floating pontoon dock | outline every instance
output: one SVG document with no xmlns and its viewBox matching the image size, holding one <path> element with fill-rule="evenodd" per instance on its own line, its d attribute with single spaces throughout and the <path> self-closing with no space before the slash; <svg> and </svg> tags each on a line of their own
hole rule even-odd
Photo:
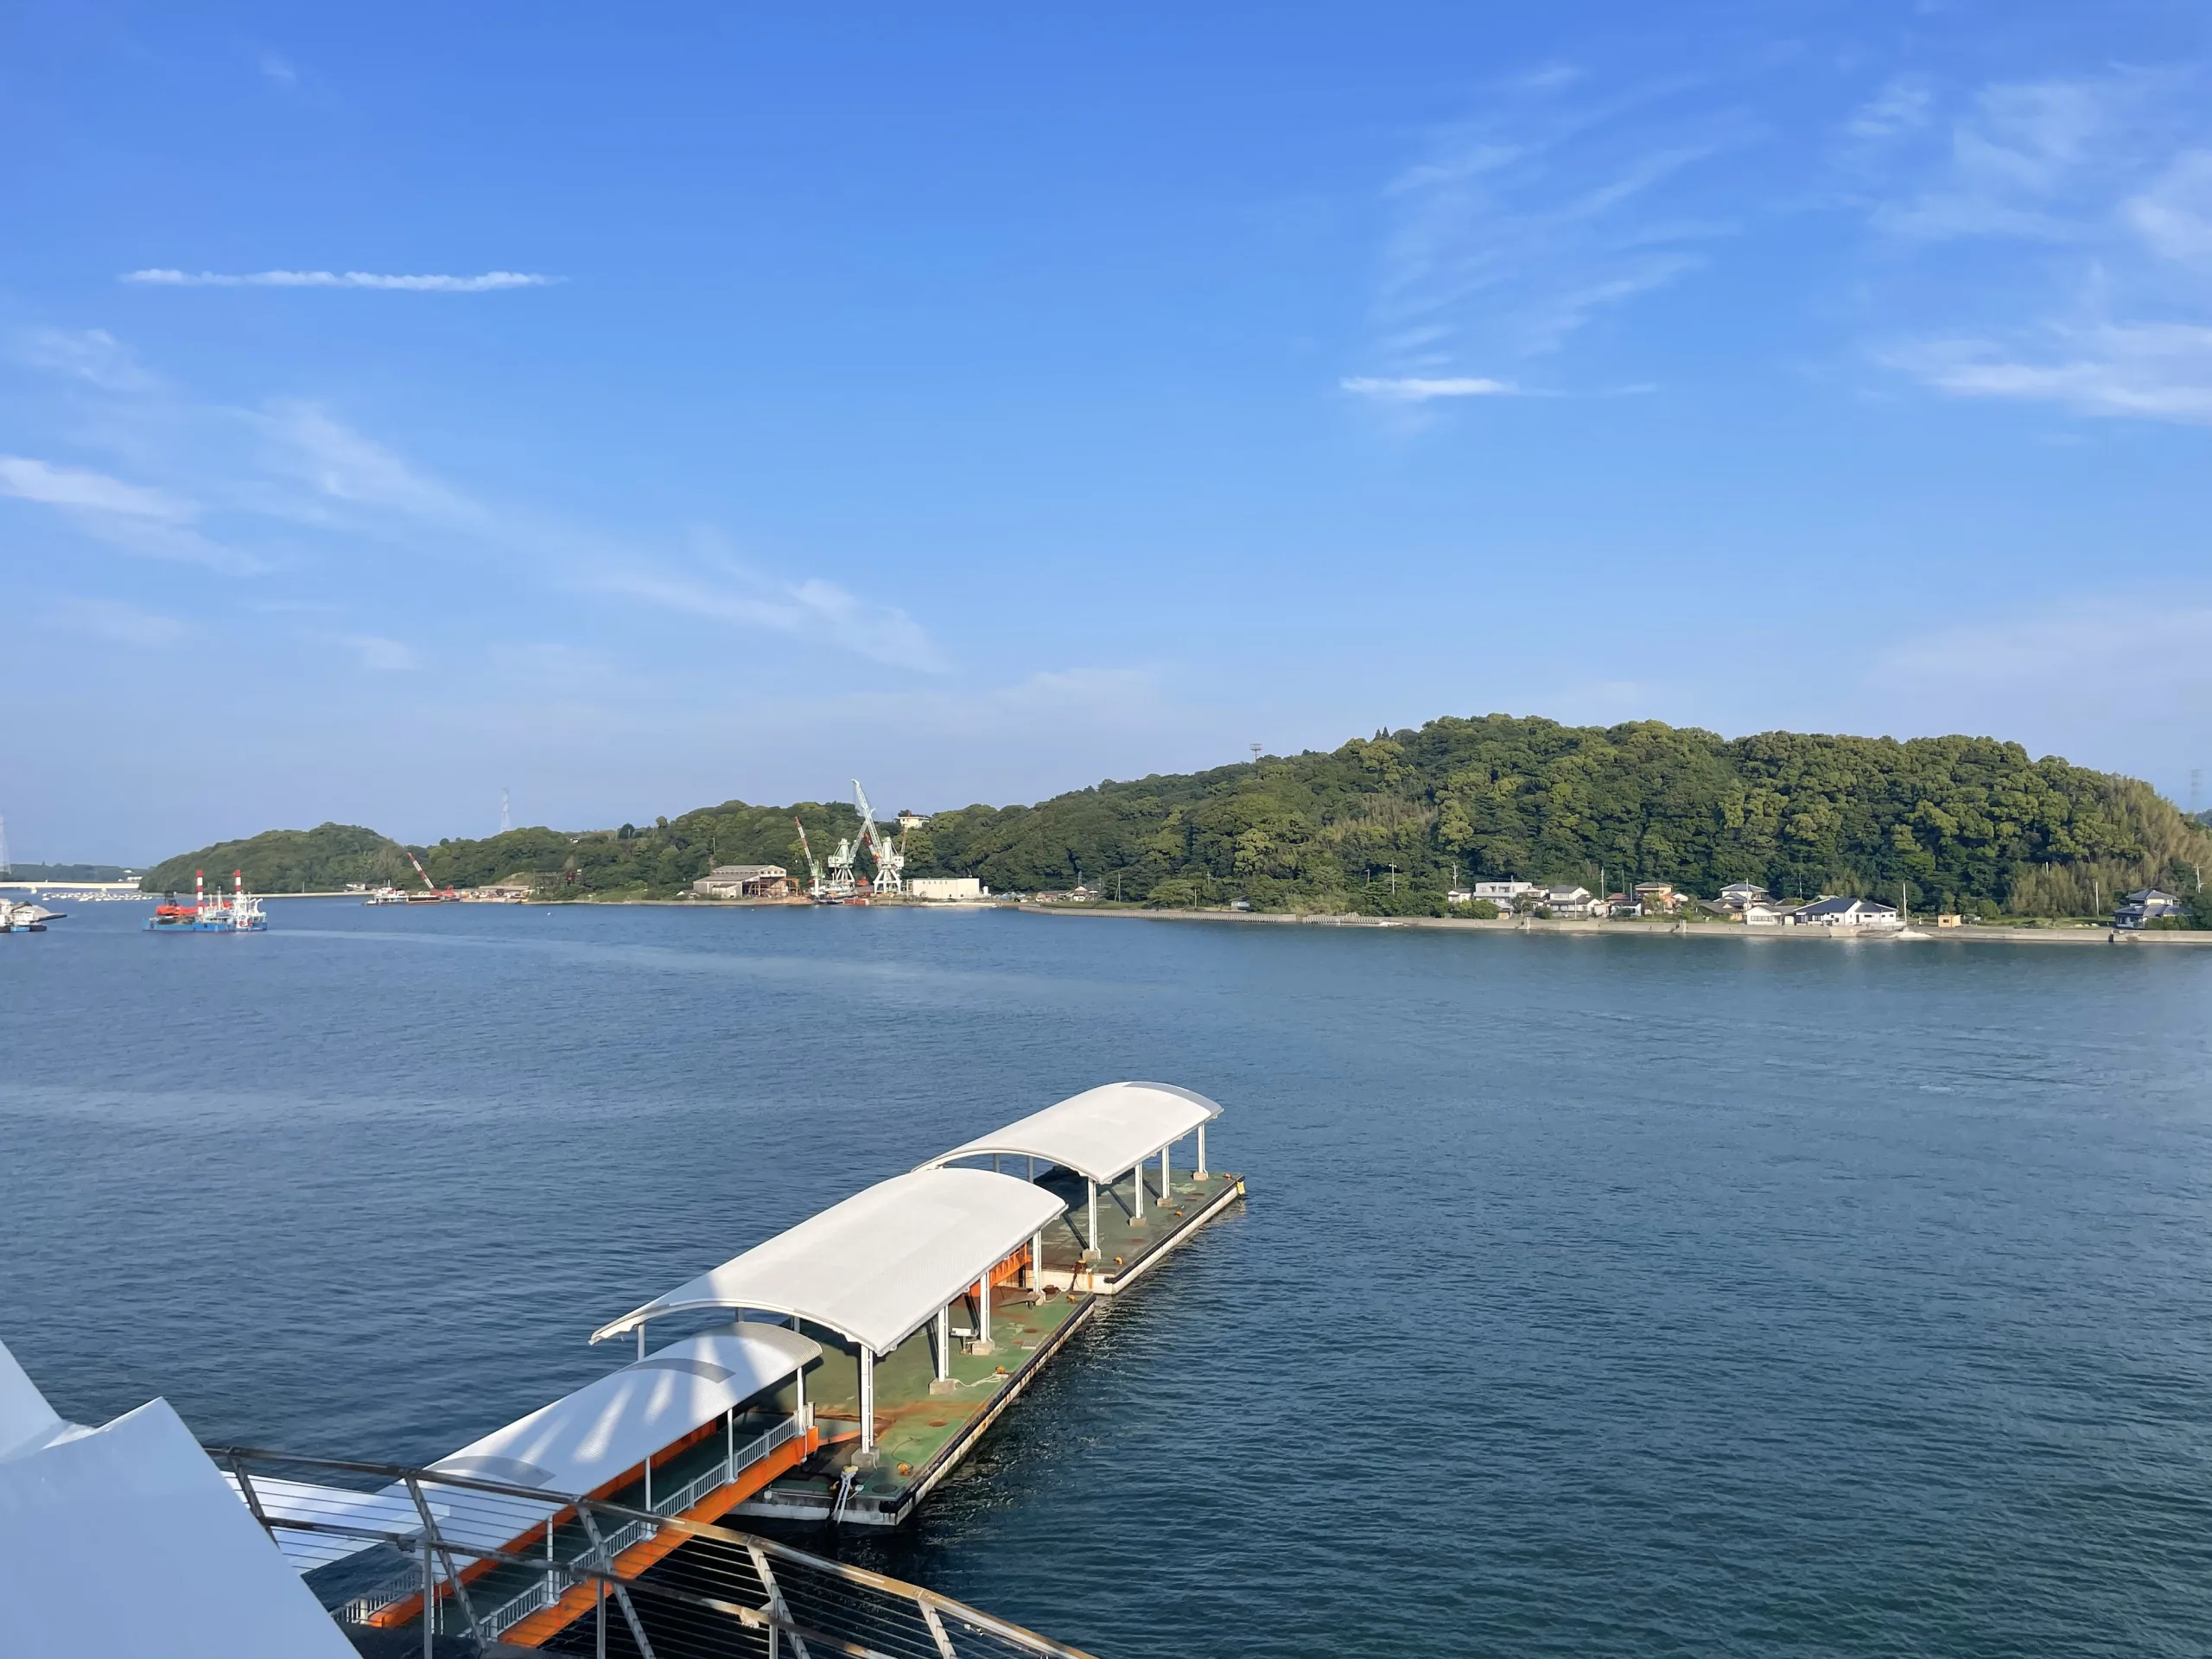
<svg viewBox="0 0 2212 1659">
<path fill-rule="evenodd" d="M 798 1468 L 737 1504 L 735 1514 L 759 1518 L 892 1526 L 903 1522 L 1099 1306 L 1096 1298 L 1125 1288 L 1243 1194 L 1243 1179 L 1206 1168 L 1205 1128 L 1222 1110 L 1213 1101 L 1172 1085 L 1122 1082 L 1087 1091 L 874 1186 L 601 1328 L 594 1342 L 643 1332 L 652 1319 L 715 1310 L 782 1317 L 823 1342 L 823 1357 L 807 1382 L 821 1447 Z M 1173 1173 L 1176 1146 L 1194 1139 L 1195 1157 L 1179 1179 Z M 953 1166 L 989 1159 L 994 1169 Z"/>
<path fill-rule="evenodd" d="M 862 1191 L 600 1328 L 594 1342 L 634 1337 L 638 1357 L 618 1370 L 448 1455 L 407 1481 L 367 1492 L 303 1482 L 271 1470 L 234 1485 L 300 1573 L 353 1624 L 451 1628 L 455 1609 L 480 1637 L 521 1648 L 564 1644 L 611 1580 L 637 1582 L 702 1529 L 728 1516 L 893 1527 L 906 1520 L 1109 1295 L 1129 1286 L 1243 1194 L 1243 1179 L 1208 1169 L 1205 1131 L 1222 1109 L 1204 1096 L 1167 1084 L 1119 1082 L 1084 1092 Z M 647 1352 L 647 1329 L 659 1320 L 735 1319 Z M 603 1508 L 634 1516 L 610 1534 L 592 1521 Z M 423 1541 L 417 1562 L 391 1547 L 412 1535 Z M 1195 1155 L 1179 1174 L 1175 1150 L 1187 1139 Z"/>
</svg>

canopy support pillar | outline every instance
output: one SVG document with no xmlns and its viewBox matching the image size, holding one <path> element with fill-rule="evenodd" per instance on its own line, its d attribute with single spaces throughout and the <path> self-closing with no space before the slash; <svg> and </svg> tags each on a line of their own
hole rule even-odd
<svg viewBox="0 0 2212 1659">
<path fill-rule="evenodd" d="M 991 1284 L 988 1271 L 977 1282 L 975 1290 L 976 1306 L 976 1338 L 970 1351 L 986 1355 L 995 1351 L 991 1336 Z"/>
<path fill-rule="evenodd" d="M 1206 1151 L 1206 1126 L 1202 1122 L 1197 1128 L 1197 1159 L 1196 1179 L 1202 1183 L 1209 1177 Z"/>
<path fill-rule="evenodd" d="M 872 1456 L 874 1447 L 874 1414 L 875 1410 L 874 1354 L 867 1345 L 861 1344 L 859 1349 L 859 1364 L 861 1452 L 863 1456 Z"/>
<path fill-rule="evenodd" d="M 645 1340 L 645 1326 L 641 1321 L 636 1327 L 636 1358 L 640 1362 L 646 1357 Z"/>
<path fill-rule="evenodd" d="M 1160 1154 L 1160 1202 L 1163 1209 L 1168 1206 L 1172 1194 L 1172 1146 L 1162 1147 Z"/>
<path fill-rule="evenodd" d="M 934 1331 L 935 1346 L 935 1361 L 934 1381 L 940 1384 L 950 1381 L 950 1304 L 939 1307 L 936 1317 Z"/>
<path fill-rule="evenodd" d="M 1044 1272 L 1043 1233 L 1039 1230 L 1033 1235 L 1030 1247 L 1031 1288 L 1041 1298 L 1045 1287 L 1042 1276 Z"/>
<path fill-rule="evenodd" d="M 1087 1177 L 1088 1222 L 1084 1254 L 1086 1259 L 1096 1260 L 1100 1258 L 1099 1232 L 1098 1185 L 1096 1179 Z"/>
<path fill-rule="evenodd" d="M 1133 1224 L 1141 1224 L 1145 1219 L 1145 1207 L 1146 1188 L 1144 1160 L 1140 1160 L 1131 1173 L 1132 1176 L 1134 1198 Z"/>
</svg>

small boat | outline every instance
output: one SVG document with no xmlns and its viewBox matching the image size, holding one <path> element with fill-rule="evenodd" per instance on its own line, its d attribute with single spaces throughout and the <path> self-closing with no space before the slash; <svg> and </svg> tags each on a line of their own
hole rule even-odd
<svg viewBox="0 0 2212 1659">
<path fill-rule="evenodd" d="M 195 901 L 188 906 L 171 901 L 161 904 L 144 925 L 145 931 L 161 932 L 245 932 L 267 931 L 267 919 L 259 899 L 244 893 L 241 871 L 234 871 L 233 893 L 211 901 L 205 895 L 203 873 L 195 871 Z"/>
<path fill-rule="evenodd" d="M 60 918 L 66 913 L 51 912 L 35 903 L 12 901 L 0 898 L 0 933 L 45 931 L 48 921 Z"/>
</svg>

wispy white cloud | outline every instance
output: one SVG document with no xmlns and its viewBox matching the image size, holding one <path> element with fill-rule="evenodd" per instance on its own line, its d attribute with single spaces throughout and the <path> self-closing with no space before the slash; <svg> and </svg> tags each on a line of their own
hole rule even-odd
<svg viewBox="0 0 2212 1659">
<path fill-rule="evenodd" d="M 2212 325 L 2173 323 L 2126 324 L 2093 320 L 2078 325 L 2051 324 L 2024 339 L 1999 341 L 1968 338 L 1917 341 L 1890 348 L 1884 360 L 1937 390 L 1952 395 L 2059 404 L 2087 416 L 2151 418 L 2189 423 L 2212 423 Z"/>
<path fill-rule="evenodd" d="M 136 284 L 173 287 L 252 287 L 378 289 L 416 292 L 474 293 L 553 285 L 565 279 L 546 274 L 498 270 L 473 275 L 423 274 L 415 275 L 348 271 L 276 270 L 249 273 L 188 272 L 179 269 L 149 268 L 125 273 L 121 280 Z"/>
<path fill-rule="evenodd" d="M 1893 76 L 1849 115 L 1844 123 L 1840 158 L 1853 162 L 1872 159 L 1872 154 L 1926 128 L 1935 114 L 1935 91 L 1926 74 L 1909 73 Z"/>
<path fill-rule="evenodd" d="M 1436 399 L 1514 395 L 1518 389 L 1511 383 L 1486 378 L 1459 376 L 1430 377 L 1389 377 L 1355 376 L 1340 380 L 1340 390 L 1386 403 L 1419 404 Z"/>
<path fill-rule="evenodd" d="M 24 331 L 16 340 L 16 355 L 31 366 L 60 373 L 109 391 L 134 392 L 146 390 L 154 384 L 153 378 L 138 365 L 133 354 L 109 333 L 100 329 L 72 330 L 41 327 Z"/>
<path fill-rule="evenodd" d="M 257 67 L 265 79 L 287 91 L 293 90 L 299 82 L 299 73 L 289 61 L 275 51 L 264 50 L 258 54 Z"/>
<path fill-rule="evenodd" d="M 371 671 L 394 672 L 412 671 L 423 665 L 420 655 L 414 646 L 382 636 L 365 633 L 309 633 L 301 636 L 311 642 L 350 651 L 355 654 L 361 666 Z"/>
<path fill-rule="evenodd" d="M 55 600 L 43 608 L 41 626 L 72 634 L 138 649 L 161 649 L 180 644 L 194 632 L 190 625 L 180 620 L 111 600 L 86 597 L 67 597 Z"/>
<path fill-rule="evenodd" d="M 1516 389 L 1497 366 L 1560 352 L 1605 315 L 1700 268 L 1712 242 L 1736 232 L 1730 217 L 1699 210 L 1703 181 L 1713 161 L 1749 141 L 1751 130 L 1726 110 L 1685 113 L 1665 89 L 1601 101 L 1568 67 L 1554 66 L 1492 87 L 1484 115 L 1432 132 L 1422 153 L 1386 185 L 1382 198 L 1387 216 L 1366 369 L 1339 384 L 1378 402 L 1426 404 L 1440 397 L 1491 395 Z"/>
<path fill-rule="evenodd" d="M 141 556 L 188 561 L 232 575 L 359 561 L 386 580 L 408 560 L 467 558 L 535 588 L 597 595 L 619 594 L 658 609 L 791 639 L 900 669 L 938 674 L 949 664 L 926 629 L 902 607 L 874 602 L 833 582 L 763 575 L 703 532 L 686 551 L 480 499 L 356 428 L 323 403 L 277 398 L 255 409 L 200 405 L 136 371 L 126 350 L 109 335 L 43 335 L 17 353 L 24 362 L 99 386 L 111 417 L 86 423 L 134 463 L 130 470 L 188 482 L 192 493 L 22 456 L 0 456 L 0 495 L 22 496 L 67 514 L 81 535 Z M 413 648 L 367 635 L 317 635 L 379 670 L 418 666 Z M 269 552 L 245 551 L 205 533 L 210 524 Z"/>
<path fill-rule="evenodd" d="M 676 573 L 632 558 L 604 569 L 588 580 L 587 585 L 681 614 L 823 641 L 886 664 L 934 673 L 945 671 L 945 660 L 925 631 L 901 609 L 868 603 L 837 584 L 816 578 L 795 584 L 766 578 L 731 565 L 710 577 Z"/>
<path fill-rule="evenodd" d="M 195 515 L 194 505 L 158 490 L 132 485 L 93 470 L 57 466 L 34 458 L 0 454 L 0 494 L 58 507 L 79 509 L 99 513 L 175 522 L 187 521 Z"/>
<path fill-rule="evenodd" d="M 2096 240 L 2106 232 L 2115 197 L 2152 154 L 2169 153 L 2181 83 L 2170 75 L 2129 72 L 2103 77 L 1991 85 L 1980 89 L 1944 124 L 1924 118 L 1914 129 L 1936 137 L 1940 147 L 1916 181 L 1899 195 L 1876 204 L 1875 227 L 1895 238 L 1930 241 L 1995 236 L 2063 243 Z"/>
<path fill-rule="evenodd" d="M 56 465 L 32 457 L 0 455 L 0 495 L 33 502 L 60 511 L 81 532 L 94 540 L 139 556 L 192 563 L 229 575 L 249 575 L 267 568 L 263 561 L 213 540 L 194 525 L 200 510 L 198 504 L 166 491 L 127 482 L 96 470 Z"/>
<path fill-rule="evenodd" d="M 1878 360 L 1946 395 L 2050 404 L 2084 415 L 2195 423 L 2212 422 L 2212 123 L 2195 84 L 2180 73 L 2123 71 L 2096 76 L 1985 86 L 1941 112 L 1932 93 L 1890 168 L 1890 189 L 1870 203 L 1869 225 L 1890 245 L 1950 277 L 1930 285 L 1929 312 L 1969 297 L 1971 312 L 1927 315 L 1874 348 Z M 2007 257 L 1993 270 L 1983 247 L 1990 244 L 2033 249 L 2033 258 Z"/>
<path fill-rule="evenodd" d="M 270 471 L 307 484 L 319 497 L 334 503 L 386 510 L 442 523 L 483 524 L 488 517 L 481 507 L 458 491 L 415 468 L 388 447 L 375 442 L 314 403 L 279 399 L 250 419 L 264 441 L 264 460 Z"/>
</svg>

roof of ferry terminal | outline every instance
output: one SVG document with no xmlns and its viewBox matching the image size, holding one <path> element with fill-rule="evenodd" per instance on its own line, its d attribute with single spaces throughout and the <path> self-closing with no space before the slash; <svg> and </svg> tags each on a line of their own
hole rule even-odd
<svg viewBox="0 0 2212 1659">
<path fill-rule="evenodd" d="M 435 1461 L 429 1471 L 544 1491 L 545 1500 L 423 1483 L 423 1490 L 446 1535 L 454 1541 L 500 1549 L 565 1508 L 571 1496 L 598 1492 L 669 1446 L 798 1373 L 821 1356 L 818 1344 L 784 1327 L 745 1322 L 698 1333 L 613 1371 Z M 252 1478 L 256 1500 L 273 1520 L 314 1524 L 282 1528 L 275 1534 L 278 1548 L 302 1574 L 374 1546 L 378 1535 L 398 1542 L 420 1533 L 421 1521 L 413 1497 L 401 1483 L 373 1491 L 353 1491 L 257 1472 Z M 235 1472 L 225 1471 L 234 1491 L 240 1485 Z"/>
<path fill-rule="evenodd" d="M 925 1168 L 879 1182 L 598 1329 L 594 1343 L 626 1333 L 662 1316 L 714 1310 L 751 1310 L 792 1316 L 846 1336 L 879 1355 L 887 1354 L 989 1269 L 1066 1211 L 1065 1202 L 1042 1187 L 1014 1177 L 981 1170 Z"/>
<path fill-rule="evenodd" d="M 1122 1081 L 1091 1088 L 930 1160 L 922 1168 L 933 1169 L 965 1159 L 992 1154 L 1032 1156 L 1106 1184 L 1217 1117 L 1224 1109 L 1211 1098 L 1179 1086 L 1154 1082 Z"/>
</svg>

